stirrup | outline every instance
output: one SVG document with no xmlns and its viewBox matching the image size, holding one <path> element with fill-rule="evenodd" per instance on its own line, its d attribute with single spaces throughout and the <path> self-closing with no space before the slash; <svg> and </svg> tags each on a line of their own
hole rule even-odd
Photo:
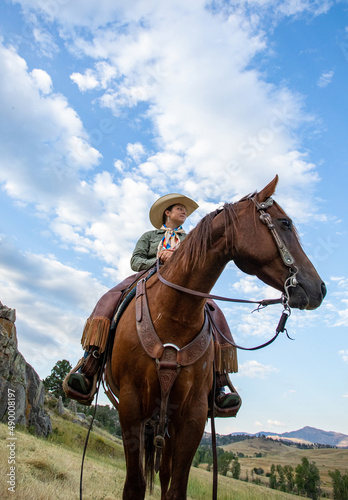
<svg viewBox="0 0 348 500">
<path fill-rule="evenodd" d="M 65 378 L 62 385 L 64 391 L 67 397 L 76 401 L 83 405 L 90 406 L 92 403 L 95 394 L 97 390 L 97 383 L 99 370 L 93 375 L 93 379 L 91 381 L 91 385 L 88 394 L 84 394 L 76 390 L 68 384 L 71 375 L 76 373 L 83 365 L 86 359 L 87 358 L 82 357 L 77 364 L 69 373 Z"/>
<path fill-rule="evenodd" d="M 221 393 L 216 395 L 215 400 L 216 405 L 221 409 L 227 409 L 236 407 L 240 402 L 241 399 L 238 393 L 235 392 L 226 394 L 221 392 Z"/>
<path fill-rule="evenodd" d="M 69 377 L 68 384 L 71 388 L 84 395 L 85 395 L 89 394 L 91 386 L 91 381 L 81 372 L 73 372 L 75 373 L 71 373 Z"/>
<path fill-rule="evenodd" d="M 239 402 L 235 406 L 229 407 L 224 408 L 217 405 L 215 400 L 213 404 L 213 408 L 210 407 L 208 413 L 208 418 L 213 417 L 211 416 L 223 418 L 234 417 L 236 416 L 241 406 L 242 402 L 241 398 L 237 391 L 232 384 L 228 376 L 226 376 L 226 384 L 230 390 L 232 396 L 235 395 L 239 398 Z M 230 396 L 228 393 L 226 396 Z"/>
</svg>

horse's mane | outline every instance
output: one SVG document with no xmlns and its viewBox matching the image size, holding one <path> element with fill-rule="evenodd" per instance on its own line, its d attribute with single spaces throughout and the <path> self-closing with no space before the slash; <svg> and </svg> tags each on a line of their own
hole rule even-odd
<svg viewBox="0 0 348 500">
<path fill-rule="evenodd" d="M 212 241 L 213 231 L 213 221 L 219 214 L 223 215 L 224 219 L 226 246 L 232 246 L 232 231 L 225 230 L 232 225 L 237 216 L 235 209 L 235 203 L 225 203 L 223 206 L 208 214 L 202 218 L 195 228 L 191 230 L 185 239 L 181 244 L 178 253 L 177 251 L 173 257 L 180 258 L 180 263 L 186 271 L 197 265 L 203 264 L 206 257 L 207 251 Z"/>
<path fill-rule="evenodd" d="M 189 271 L 193 267 L 197 265 L 199 267 L 205 260 L 208 249 L 212 242 L 213 230 L 213 221 L 220 213 L 224 218 L 224 232 L 227 248 L 232 248 L 233 242 L 233 231 L 226 229 L 233 226 L 238 217 L 236 206 L 240 203 L 246 201 L 252 203 L 252 199 L 258 192 L 254 192 L 245 196 L 238 201 L 233 203 L 226 203 L 221 207 L 203 217 L 196 227 L 190 231 L 185 239 L 181 244 L 177 252 L 175 252 L 171 260 L 174 265 L 180 258 L 180 263 L 185 271 Z M 286 215 L 285 211 L 274 201 L 274 204 L 282 214 Z M 254 210 L 254 224 L 256 225 L 258 214 L 257 210 Z M 299 236 L 295 227 L 292 228 L 299 240 Z"/>
</svg>

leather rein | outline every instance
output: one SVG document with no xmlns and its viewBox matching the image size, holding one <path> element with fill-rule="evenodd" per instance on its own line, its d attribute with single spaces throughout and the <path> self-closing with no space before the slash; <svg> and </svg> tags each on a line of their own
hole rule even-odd
<svg viewBox="0 0 348 500">
<path fill-rule="evenodd" d="M 265 347 L 269 345 L 277 338 L 280 333 L 285 331 L 288 338 L 290 338 L 285 327 L 286 322 L 291 313 L 291 310 L 288 304 L 289 298 L 289 288 L 297 285 L 296 277 L 298 270 L 294 264 L 295 260 L 282 239 L 279 235 L 276 229 L 271 216 L 265 211 L 273 205 L 274 200 L 270 196 L 265 202 L 259 203 L 254 196 L 251 199 L 260 215 L 260 220 L 267 226 L 273 237 L 283 262 L 289 269 L 289 275 L 284 284 L 284 292 L 280 298 L 276 299 L 266 299 L 259 301 L 255 301 L 243 299 L 238 299 L 225 297 L 197 291 L 171 282 L 165 279 L 160 273 L 160 264 L 158 259 L 156 263 L 157 269 L 157 275 L 160 281 L 167 286 L 181 292 L 200 297 L 214 300 L 218 300 L 230 302 L 241 303 L 258 304 L 257 311 L 269 305 L 278 304 L 282 304 L 284 308 L 280 319 L 277 326 L 275 335 L 268 341 L 258 346 L 249 348 L 243 347 L 236 344 L 225 337 L 214 321 L 207 307 L 207 312 L 211 322 L 220 334 L 228 343 L 237 348 L 243 350 L 257 350 Z"/>
</svg>

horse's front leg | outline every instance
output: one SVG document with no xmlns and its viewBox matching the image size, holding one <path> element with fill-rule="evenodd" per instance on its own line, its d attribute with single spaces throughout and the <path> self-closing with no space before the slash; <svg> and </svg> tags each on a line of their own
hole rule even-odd
<svg viewBox="0 0 348 500">
<path fill-rule="evenodd" d="M 195 402 L 177 421 L 173 421 L 173 425 L 174 429 L 170 432 L 172 441 L 172 458 L 171 481 L 170 487 L 164 500 L 186 500 L 187 496 L 187 488 L 190 470 L 193 458 L 201 440 L 204 430 L 208 412 L 207 397 L 205 393 L 201 398 L 197 398 Z"/>
<path fill-rule="evenodd" d="M 168 437 L 166 439 L 165 446 L 163 452 L 159 474 L 161 486 L 161 500 L 166 500 L 166 497 L 171 477 L 172 457 L 172 439 Z"/>
<path fill-rule="evenodd" d="M 126 461 L 126 477 L 123 494 L 123 500 L 142 500 L 145 498 L 146 482 L 144 475 L 143 465 L 142 461 L 143 455 L 143 425 L 141 419 L 139 400 L 140 399 L 135 390 L 130 387 L 122 387 L 120 392 L 119 415 Z"/>
</svg>

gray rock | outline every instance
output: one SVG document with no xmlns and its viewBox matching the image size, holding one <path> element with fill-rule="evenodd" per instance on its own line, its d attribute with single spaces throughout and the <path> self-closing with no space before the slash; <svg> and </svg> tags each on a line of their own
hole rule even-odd
<svg viewBox="0 0 348 500">
<path fill-rule="evenodd" d="M 14 309 L 9 308 L 5 305 L 2 304 L 0 300 L 0 317 L 8 320 L 14 324 L 16 320 L 16 310 Z"/>
<path fill-rule="evenodd" d="M 63 397 L 59 396 L 57 404 L 57 410 L 59 415 L 60 415 L 64 414 L 65 410 L 63 403 L 62 398 Z"/>
<path fill-rule="evenodd" d="M 33 367 L 27 363 L 25 359 L 18 350 L 17 335 L 15 324 L 16 314 L 15 310 L 4 306 L 0 301 L 0 421 L 8 422 L 8 408 L 15 409 L 15 423 L 28 427 L 33 429 L 36 434 L 40 436 L 48 436 L 52 431 L 52 427 L 50 419 L 43 408 L 45 395 L 43 383 Z"/>
<path fill-rule="evenodd" d="M 71 412 L 76 414 L 77 412 L 77 402 L 74 400 L 70 400 L 68 406 L 68 410 L 72 411 Z"/>
</svg>

